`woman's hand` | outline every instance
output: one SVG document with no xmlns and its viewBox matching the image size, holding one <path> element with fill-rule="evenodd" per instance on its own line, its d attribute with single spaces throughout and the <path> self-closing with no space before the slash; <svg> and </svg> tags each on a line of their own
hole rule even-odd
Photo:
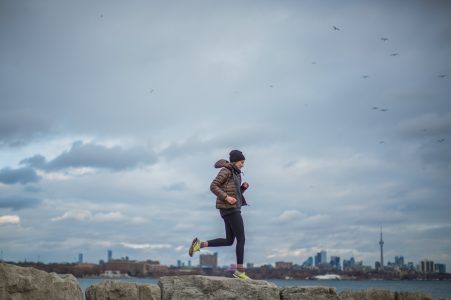
<svg viewBox="0 0 451 300">
<path fill-rule="evenodd" d="M 233 205 L 238 201 L 234 198 L 235 197 L 227 196 L 225 200 L 230 204 Z"/>
</svg>

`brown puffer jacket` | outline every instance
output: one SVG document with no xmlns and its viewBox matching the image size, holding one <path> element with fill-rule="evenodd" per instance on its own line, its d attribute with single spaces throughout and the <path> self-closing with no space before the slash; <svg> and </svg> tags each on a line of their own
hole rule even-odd
<svg viewBox="0 0 451 300">
<path fill-rule="evenodd" d="M 210 186 L 210 190 L 217 196 L 216 203 L 216 208 L 221 209 L 236 208 L 237 204 L 231 205 L 224 199 L 228 196 L 234 197 L 238 200 L 237 198 L 234 180 L 233 179 L 233 172 L 237 172 L 236 173 L 239 178 L 241 183 L 241 176 L 238 169 L 237 171 L 230 162 L 224 159 L 221 159 L 215 163 L 215 168 L 221 168 L 220 172 L 212 182 Z M 247 204 L 243 194 L 242 201 L 242 206 L 248 205 Z M 240 188 L 242 194 L 246 190 L 242 185 Z"/>
</svg>

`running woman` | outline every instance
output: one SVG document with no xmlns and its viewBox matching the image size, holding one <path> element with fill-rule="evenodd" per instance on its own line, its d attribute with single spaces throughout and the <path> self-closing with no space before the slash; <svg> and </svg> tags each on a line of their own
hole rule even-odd
<svg viewBox="0 0 451 300">
<path fill-rule="evenodd" d="M 234 277 L 242 279 L 250 279 L 245 273 L 243 264 L 244 256 L 245 235 L 243 219 L 241 213 L 241 207 L 247 205 L 246 201 L 243 195 L 244 191 L 250 186 L 246 181 L 241 184 L 241 170 L 244 166 L 245 158 L 242 152 L 238 150 L 232 150 L 229 155 L 230 162 L 224 159 L 217 161 L 214 168 L 221 168 L 218 174 L 211 184 L 210 189 L 216 196 L 216 208 L 219 209 L 220 215 L 224 221 L 226 238 L 218 238 L 202 242 L 196 237 L 193 241 L 189 249 L 189 255 L 192 257 L 194 253 L 200 251 L 201 248 L 209 247 L 232 246 L 236 237 L 236 253 L 237 269 L 233 274 Z"/>
</svg>

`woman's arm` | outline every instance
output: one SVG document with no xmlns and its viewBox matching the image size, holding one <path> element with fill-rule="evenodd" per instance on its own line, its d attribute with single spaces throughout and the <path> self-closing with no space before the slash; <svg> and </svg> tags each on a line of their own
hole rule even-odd
<svg viewBox="0 0 451 300">
<path fill-rule="evenodd" d="M 230 176 L 231 171 L 226 168 L 223 168 L 212 182 L 210 186 L 210 190 L 213 191 L 211 192 L 221 199 L 225 200 L 227 196 L 226 192 L 221 188 Z"/>
</svg>

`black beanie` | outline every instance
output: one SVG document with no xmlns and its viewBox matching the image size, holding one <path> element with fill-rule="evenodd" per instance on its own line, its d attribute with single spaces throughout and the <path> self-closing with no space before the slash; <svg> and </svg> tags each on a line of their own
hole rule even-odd
<svg viewBox="0 0 451 300">
<path fill-rule="evenodd" d="M 242 152 L 238 150 L 232 150 L 229 155 L 230 155 L 230 162 L 235 162 L 243 160 L 245 160 L 245 158 Z"/>
</svg>

